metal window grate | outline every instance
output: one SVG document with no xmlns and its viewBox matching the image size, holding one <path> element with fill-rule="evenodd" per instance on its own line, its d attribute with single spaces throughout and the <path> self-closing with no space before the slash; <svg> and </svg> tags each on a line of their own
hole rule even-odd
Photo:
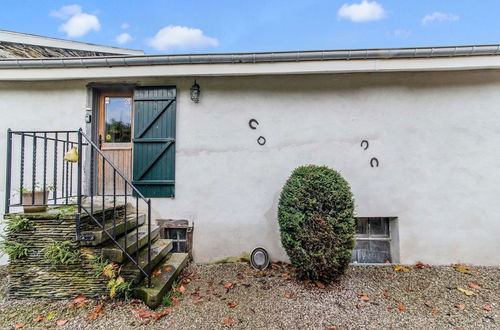
<svg viewBox="0 0 500 330">
<path fill-rule="evenodd" d="M 355 234 L 356 244 L 352 256 L 352 262 L 357 263 L 384 263 L 392 261 L 391 254 L 390 218 L 384 217 L 372 217 L 368 218 L 357 218 L 356 221 L 356 236 Z"/>
<path fill-rule="evenodd" d="M 187 228 L 166 228 L 166 238 L 171 239 L 173 242 L 172 252 L 187 252 Z"/>
</svg>

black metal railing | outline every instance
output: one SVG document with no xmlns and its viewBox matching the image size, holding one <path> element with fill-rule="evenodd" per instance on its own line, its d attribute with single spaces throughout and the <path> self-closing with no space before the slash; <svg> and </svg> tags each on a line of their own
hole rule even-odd
<svg viewBox="0 0 500 330">
<path fill-rule="evenodd" d="M 76 239 L 80 241 L 90 239 L 82 235 L 83 217 L 90 219 L 91 224 L 97 225 L 122 252 L 130 262 L 134 264 L 147 279 L 150 286 L 152 273 L 151 260 L 151 200 L 145 198 L 141 193 L 98 146 L 80 129 L 76 131 L 15 131 L 8 129 L 7 134 L 7 154 L 5 204 L 5 213 L 10 213 L 13 208 L 40 206 L 50 206 L 59 207 L 72 206 L 76 208 Z M 141 267 L 139 259 L 139 229 L 140 209 L 144 210 L 147 223 L 147 267 Z M 65 153 L 71 150 L 75 147 L 79 157 L 75 163 L 63 160 Z M 129 253 L 128 235 L 135 231 L 135 244 L 134 253 Z M 127 219 L 135 215 L 135 223 L 131 232 Z M 122 244 L 117 240 L 120 235 L 124 236 Z M 19 198 L 16 194 L 16 185 Z"/>
</svg>

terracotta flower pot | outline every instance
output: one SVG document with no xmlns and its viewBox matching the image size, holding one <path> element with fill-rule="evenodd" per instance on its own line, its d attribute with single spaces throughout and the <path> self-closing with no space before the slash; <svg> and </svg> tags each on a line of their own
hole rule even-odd
<svg viewBox="0 0 500 330">
<path fill-rule="evenodd" d="M 41 205 L 44 204 L 44 193 L 45 195 L 45 204 L 47 204 L 49 196 L 49 191 L 35 191 L 34 196 L 34 204 L 32 198 L 32 193 L 30 192 L 22 193 L 22 202 L 23 208 L 25 213 L 29 213 L 42 212 L 46 210 L 47 209 L 47 205 Z M 36 206 L 29 206 L 31 205 L 38 205 Z"/>
</svg>

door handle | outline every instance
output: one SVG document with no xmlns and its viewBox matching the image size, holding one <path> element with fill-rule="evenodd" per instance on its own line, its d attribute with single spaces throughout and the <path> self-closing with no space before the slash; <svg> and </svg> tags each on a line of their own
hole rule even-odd
<svg viewBox="0 0 500 330">
<path fill-rule="evenodd" d="M 102 139 L 102 135 L 100 133 L 99 135 L 98 143 L 99 145 L 99 149 L 102 149 L 102 143 L 103 143 Z"/>
</svg>

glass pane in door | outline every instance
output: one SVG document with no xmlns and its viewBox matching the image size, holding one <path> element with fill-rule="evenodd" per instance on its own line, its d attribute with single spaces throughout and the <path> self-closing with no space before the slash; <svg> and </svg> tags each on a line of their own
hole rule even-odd
<svg viewBox="0 0 500 330">
<path fill-rule="evenodd" d="M 104 143 L 131 143 L 131 116 L 132 102 L 130 97 L 105 97 L 104 104 L 105 112 Z"/>
</svg>

